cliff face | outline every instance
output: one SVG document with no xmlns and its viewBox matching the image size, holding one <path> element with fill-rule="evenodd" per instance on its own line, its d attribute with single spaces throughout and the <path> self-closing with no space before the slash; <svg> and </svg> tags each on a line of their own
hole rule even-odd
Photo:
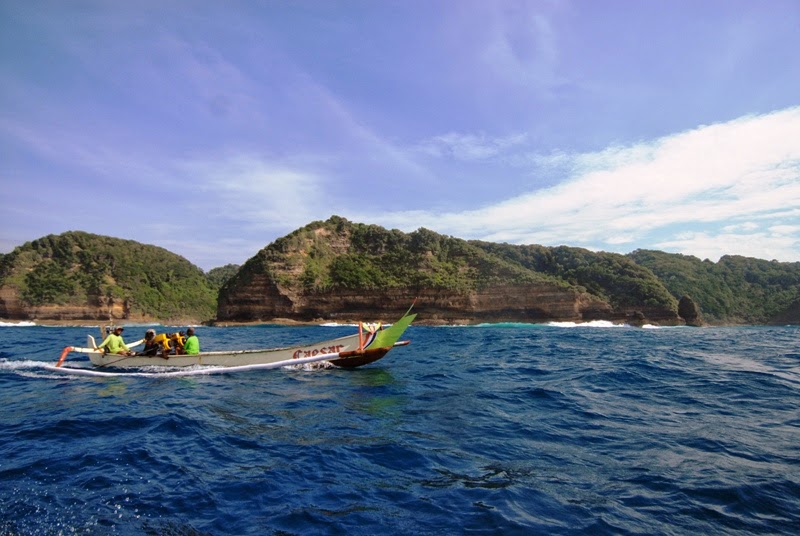
<svg viewBox="0 0 800 536">
<path fill-rule="evenodd" d="M 106 299 L 101 306 L 99 298 L 90 299 L 85 303 L 30 305 L 21 300 L 18 289 L 11 286 L 5 286 L 0 289 L 0 318 L 15 320 L 45 320 L 68 321 L 95 320 L 105 320 L 150 321 L 155 319 L 131 310 L 129 302 Z"/>
<path fill-rule="evenodd" d="M 467 294 L 457 294 L 439 289 L 390 289 L 374 293 L 351 290 L 342 290 L 310 295 L 304 295 L 284 290 L 264 276 L 254 278 L 251 285 L 243 286 L 220 299 L 217 320 L 238 322 L 289 319 L 300 321 L 325 320 L 346 321 L 371 320 L 392 321 L 402 315 L 412 303 L 416 302 L 415 310 L 422 313 L 419 322 L 430 324 L 462 324 L 486 322 L 524 322 L 575 321 L 609 320 L 634 324 L 655 323 L 673 325 L 683 323 L 672 310 L 661 307 L 628 307 L 615 309 L 606 302 L 592 296 L 545 285 L 518 286 L 502 285 L 487 288 Z"/>
<path fill-rule="evenodd" d="M 361 226 L 335 217 L 325 222 L 316 222 L 270 245 L 245 264 L 237 275 L 222 288 L 218 300 L 217 321 L 267 321 L 275 319 L 306 321 L 325 319 L 347 321 L 364 319 L 390 321 L 400 316 L 415 299 L 422 323 L 530 322 L 608 320 L 638 324 L 648 323 L 681 324 L 676 303 L 661 286 L 645 281 L 659 293 L 644 296 L 652 303 L 639 302 L 627 295 L 613 296 L 613 300 L 588 291 L 583 284 L 577 285 L 529 268 L 535 252 L 526 252 L 527 257 L 519 260 L 498 254 L 483 247 L 422 230 L 408 235 L 371 226 Z M 629 271 L 639 268 L 621 257 L 613 259 Z M 568 252 L 562 252 L 559 262 L 564 263 Z M 608 289 L 602 284 L 596 284 L 600 292 Z M 581 251 L 581 261 L 590 253 Z"/>
<path fill-rule="evenodd" d="M 6 286 L 0 288 L 0 318 L 13 319 L 28 319 L 28 313 L 19 298 L 19 293 L 16 288 Z"/>
<path fill-rule="evenodd" d="M 323 293 L 301 294 L 281 288 L 265 275 L 254 277 L 249 285 L 239 287 L 219 301 L 218 321 L 249 321 L 282 318 L 308 321 L 316 319 L 353 320 L 373 319 L 391 321 L 402 315 L 415 300 L 417 311 L 424 311 L 423 321 L 430 323 L 464 323 L 473 322 L 573 320 L 578 321 L 614 316 L 608 304 L 588 296 L 564 291 L 549 285 L 516 286 L 500 285 L 466 294 L 453 293 L 440 289 L 391 289 L 374 292 L 342 289 Z"/>
</svg>

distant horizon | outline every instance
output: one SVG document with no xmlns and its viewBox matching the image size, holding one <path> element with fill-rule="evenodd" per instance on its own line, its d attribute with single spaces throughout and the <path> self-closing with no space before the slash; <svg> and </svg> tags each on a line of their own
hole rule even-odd
<svg viewBox="0 0 800 536">
<path fill-rule="evenodd" d="M 0 3 L 0 253 L 44 235 L 75 229 L 152 244 L 177 253 L 203 269 L 244 262 L 281 235 L 331 214 L 409 232 L 421 227 L 469 240 L 575 247 L 626 254 L 639 248 L 717 260 L 724 254 L 787 262 L 800 262 L 800 31 L 800 4 L 797 0 L 603 3 L 586 0 L 429 2 L 268 2 L 181 0 L 165 3 L 74 3 L 33 0 Z"/>
</svg>

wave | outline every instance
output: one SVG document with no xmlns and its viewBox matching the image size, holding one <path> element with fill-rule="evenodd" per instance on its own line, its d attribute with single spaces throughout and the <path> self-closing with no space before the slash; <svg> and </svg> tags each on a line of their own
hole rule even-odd
<svg viewBox="0 0 800 536">
<path fill-rule="evenodd" d="M 615 323 L 608 321 L 598 320 L 583 323 L 569 322 L 551 322 L 546 325 L 553 327 L 570 328 L 582 327 L 603 328 L 633 328 L 637 327 L 626 323 Z M 685 328 L 688 326 L 663 326 L 651 324 L 643 324 L 640 329 L 670 329 Z"/>
<path fill-rule="evenodd" d="M 619 328 L 632 327 L 628 324 L 616 324 L 610 321 L 600 320 L 594 320 L 596 321 L 584 322 L 550 322 L 545 325 L 552 327 L 567 328 L 583 328 L 587 327 L 594 328 Z"/>
<path fill-rule="evenodd" d="M 4 322 L 0 321 L 0 327 L 29 327 L 38 325 L 34 322 L 27 321 L 13 322 Z"/>
<path fill-rule="evenodd" d="M 442 327 L 475 328 L 512 328 L 535 329 L 551 327 L 562 328 L 630 328 L 635 326 L 624 323 L 614 323 L 610 321 L 599 320 L 584 322 L 565 322 L 555 321 L 544 323 L 504 322 L 491 323 L 469 324 L 468 325 L 462 324 Z M 663 329 L 666 327 L 649 324 L 646 324 L 641 327 L 647 329 Z"/>
</svg>

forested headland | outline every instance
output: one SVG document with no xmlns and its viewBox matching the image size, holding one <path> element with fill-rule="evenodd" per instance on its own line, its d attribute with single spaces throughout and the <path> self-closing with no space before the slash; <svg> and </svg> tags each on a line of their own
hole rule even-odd
<svg viewBox="0 0 800 536">
<path fill-rule="evenodd" d="M 241 266 L 228 265 L 204 272 L 184 258 L 157 246 L 77 231 L 39 238 L 0 256 L 0 319 L 76 320 L 229 321 L 311 320 L 321 318 L 343 318 L 341 309 L 351 309 L 352 314 L 379 314 L 383 307 L 389 317 L 413 297 L 419 297 L 418 311 L 441 321 L 529 321 L 606 319 L 633 322 L 744 324 L 800 323 L 800 263 L 787 263 L 728 255 L 716 262 L 683 255 L 641 249 L 625 255 L 565 246 L 515 245 L 465 240 L 422 229 L 409 233 L 350 221 L 334 216 L 325 221 L 313 222 L 269 244 Z"/>
</svg>

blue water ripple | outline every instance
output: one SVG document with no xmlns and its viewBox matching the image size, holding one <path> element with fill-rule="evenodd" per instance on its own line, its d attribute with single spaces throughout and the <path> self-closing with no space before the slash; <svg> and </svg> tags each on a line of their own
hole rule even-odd
<svg viewBox="0 0 800 536">
<path fill-rule="evenodd" d="M 234 375 L 175 378 L 94 378 L 58 376 L 37 365 L 55 362 L 65 344 L 79 344 L 97 328 L 1 327 L 0 341 L 0 534 L 487 534 L 791 534 L 800 524 L 800 366 L 796 327 L 669 329 L 487 325 L 479 327 L 411 327 L 411 346 L 396 349 L 383 360 L 361 369 L 275 370 Z M 266 347 L 347 334 L 353 328 L 252 326 L 237 328 L 198 328 L 205 348 Z"/>
</svg>

